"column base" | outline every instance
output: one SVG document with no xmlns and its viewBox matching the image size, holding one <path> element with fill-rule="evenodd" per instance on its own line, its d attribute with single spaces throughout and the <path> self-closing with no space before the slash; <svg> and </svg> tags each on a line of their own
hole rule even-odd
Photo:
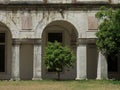
<svg viewBox="0 0 120 90">
<path fill-rule="evenodd" d="M 89 80 L 86 78 L 77 78 L 74 80 Z"/>
<path fill-rule="evenodd" d="M 97 77 L 96 80 L 102 80 L 102 79 Z"/>
<path fill-rule="evenodd" d="M 20 81 L 20 78 L 11 78 L 10 81 Z"/>
<path fill-rule="evenodd" d="M 32 80 L 42 80 L 42 78 L 32 78 Z"/>
<path fill-rule="evenodd" d="M 103 78 L 97 77 L 96 80 L 108 80 L 108 78 Z"/>
</svg>

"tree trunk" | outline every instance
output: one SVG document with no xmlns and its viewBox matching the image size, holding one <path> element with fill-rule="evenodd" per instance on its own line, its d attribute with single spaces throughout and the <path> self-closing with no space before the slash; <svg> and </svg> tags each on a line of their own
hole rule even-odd
<svg viewBox="0 0 120 90">
<path fill-rule="evenodd" d="M 58 80 L 60 80 L 60 72 L 57 72 Z"/>
</svg>

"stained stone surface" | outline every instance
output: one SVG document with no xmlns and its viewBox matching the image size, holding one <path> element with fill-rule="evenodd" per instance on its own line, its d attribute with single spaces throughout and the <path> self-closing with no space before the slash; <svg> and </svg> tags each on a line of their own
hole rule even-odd
<svg viewBox="0 0 120 90">
<path fill-rule="evenodd" d="M 116 4 L 120 3 L 120 0 L 110 0 L 112 1 L 108 0 L 0 0 L 1 5 L 2 4 L 5 4 L 15 2 L 21 2 L 19 3 L 25 2 L 29 2 L 27 3 L 32 2 L 40 2 L 38 1 L 42 2 L 53 3 L 66 3 L 79 2 L 91 2 L 89 3 L 95 2 L 93 3 L 97 2 L 95 3 L 99 2 L 103 2 L 107 3 L 105 2 L 109 3 Z"/>
<path fill-rule="evenodd" d="M 32 74 L 33 78 L 30 79 L 37 80 L 41 80 L 43 74 L 43 77 L 49 77 L 51 78 L 56 77 L 52 74 L 49 74 L 43 66 L 42 63 L 43 48 L 47 43 L 47 33 L 52 32 L 60 33 L 62 32 L 64 36 L 63 39 L 64 43 L 68 45 L 72 45 L 71 43 L 72 39 L 73 41 L 75 40 L 70 38 L 72 37 L 76 39 L 78 39 L 73 43 L 75 43 L 74 47 L 73 47 L 76 53 L 77 57 L 77 66 L 75 66 L 75 68 L 68 72 L 64 72 L 64 74 L 61 78 L 68 78 L 68 75 L 70 79 L 86 79 L 87 77 L 87 54 L 91 55 L 92 54 L 96 59 L 97 57 L 96 55 L 95 57 L 93 52 L 88 52 L 88 49 L 87 44 L 91 44 L 89 42 L 92 44 L 95 44 L 96 37 L 95 33 L 97 32 L 97 21 L 95 17 L 95 14 L 98 10 L 99 3 L 97 3 L 95 7 L 92 4 L 93 1 L 96 2 L 107 2 L 110 0 L 77 0 L 79 2 L 91 2 L 91 5 L 88 5 L 85 4 L 80 7 L 72 7 L 74 6 L 65 4 L 64 6 L 64 3 L 70 3 L 74 0 L 47 0 L 48 2 L 49 3 L 59 3 L 59 6 L 54 5 L 50 4 L 50 6 L 46 4 L 42 4 L 43 6 L 44 7 L 40 7 L 33 3 L 34 2 L 40 2 L 44 0 L 0 0 L 0 30 L 5 32 L 8 31 L 12 37 L 7 40 L 12 42 L 8 42 L 11 46 L 7 46 L 8 47 L 6 50 L 10 47 L 11 47 L 12 51 L 13 52 L 7 52 L 6 55 L 6 62 L 10 61 L 9 58 L 10 56 L 12 67 L 11 67 L 10 63 L 6 64 L 6 71 L 5 75 L 0 75 L 0 79 L 8 79 L 12 78 L 14 80 L 19 80 L 20 78 L 20 70 L 18 66 L 20 65 L 19 62 L 21 57 L 20 56 L 20 45 L 24 44 L 27 45 L 32 45 L 31 52 L 33 55 L 32 62 L 33 60 L 33 66 L 29 66 L 33 68 Z M 97 70 L 93 72 L 91 67 L 91 75 L 92 77 L 92 73 L 96 73 L 96 77 L 98 75 L 97 79 L 105 78 L 103 77 L 107 78 L 106 67 L 106 62 L 101 63 L 101 60 L 99 60 L 102 58 L 101 54 L 99 59 L 98 66 L 98 73 L 97 75 Z M 116 4 L 120 3 L 120 0 L 111 0 L 111 2 L 109 3 Z M 93 66 L 97 64 L 91 59 L 89 60 L 92 62 L 91 66 Z M 28 2 L 32 2 L 31 5 L 25 5 L 29 3 L 25 3 Z M 13 46 L 13 40 L 15 40 L 16 44 L 15 42 Z M 20 3 L 23 2 L 24 6 Z M 11 3 L 17 4 L 12 6 L 13 5 Z M 1 5 L 3 4 L 9 4 L 7 5 Z M 27 50 L 26 52 L 23 53 L 27 53 Z M 93 50 L 92 47 L 91 50 Z M 103 65 L 103 67 L 100 66 Z M 45 7 L 48 6 L 50 7 Z M 74 31 L 75 33 L 72 32 Z M 75 37 L 73 36 L 76 35 Z M 78 43 L 79 45 L 76 44 Z"/>
</svg>

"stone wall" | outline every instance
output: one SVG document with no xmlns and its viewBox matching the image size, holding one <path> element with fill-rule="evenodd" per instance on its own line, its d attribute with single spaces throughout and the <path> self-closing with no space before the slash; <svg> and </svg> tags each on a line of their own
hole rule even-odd
<svg viewBox="0 0 120 90">
<path fill-rule="evenodd" d="M 49 3 L 89 3 L 87 4 L 94 3 L 100 3 L 98 4 L 103 3 L 107 3 L 116 4 L 120 3 L 120 0 L 0 0 L 0 3 L 4 4 L 13 3 L 25 3 L 23 2 L 28 3 L 39 3 L 37 2 L 42 3 L 46 2 Z"/>
<path fill-rule="evenodd" d="M 19 80 L 19 78 L 26 79 L 31 79 L 33 76 L 33 79 L 39 78 L 37 76 L 42 77 L 40 76 L 41 72 L 44 75 L 41 71 L 41 61 L 40 61 L 43 54 L 42 50 L 45 45 L 44 43 L 47 43 L 47 31 L 59 31 L 63 33 L 64 41 L 66 45 L 74 45 L 75 46 L 71 46 L 77 54 L 78 66 L 79 67 L 76 67 L 67 73 L 64 72 L 62 77 L 65 78 L 75 78 L 76 76 L 76 72 L 78 72 L 78 77 L 76 78 L 81 79 L 86 78 L 86 73 L 88 74 L 88 78 L 96 78 L 97 72 L 97 62 L 95 62 L 97 58 L 97 49 L 95 45 L 95 41 L 97 37 L 96 38 L 95 34 L 97 31 L 98 23 L 97 18 L 96 20 L 95 15 L 102 3 L 103 4 L 109 6 L 115 6 L 113 5 L 108 3 L 108 0 L 77 0 L 78 4 L 61 4 L 64 3 L 71 3 L 76 0 L 47 0 L 49 4 L 43 4 L 42 1 L 44 0 L 1 0 L 0 3 L 0 25 L 1 25 L 0 29 L 3 30 L 3 28 L 6 28 L 5 32 L 9 33 L 11 35 L 8 40 L 8 46 L 6 47 L 11 49 L 6 49 L 8 54 L 5 55 L 7 56 L 6 60 L 9 61 L 10 59 L 13 65 L 12 69 L 13 79 Z M 120 0 L 111 0 L 111 3 L 115 4 L 120 3 Z M 7 66 L 8 70 L 6 71 L 10 71 L 9 69 L 11 69 L 11 65 L 7 61 Z M 19 66 L 19 55 L 20 57 L 20 76 L 22 77 L 19 77 Z M 10 78 L 10 72 L 7 72 L 6 76 L 4 77 Z M 48 74 L 44 77 L 50 77 L 49 75 L 54 78 L 53 74 Z M 26 69 L 23 69 L 26 67 L 27 63 L 28 62 L 30 63 Z M 79 69 L 80 70 L 82 70 L 82 73 L 79 73 Z M 86 70 L 86 65 L 88 69 L 89 68 L 87 72 Z M 76 41 L 74 43 L 74 37 Z M 0 76 L 1 79 L 4 76 Z M 29 78 L 27 75 L 30 74 Z M 32 57 L 27 57 L 30 55 Z M 79 62 L 80 59 L 82 63 Z M 76 71 L 76 68 L 77 68 L 78 71 Z M 59 5 L 57 4 L 55 3 L 59 3 Z M 12 53 L 9 51 L 13 51 Z M 89 65 L 85 64 L 88 63 Z M 55 4 L 50 4 L 53 3 Z M 2 5 L 5 4 L 7 5 Z M 115 5 L 118 6 L 120 5 Z M 70 38 L 71 35 L 71 40 Z M 78 45 L 75 44 L 77 43 Z M 90 45 L 87 44 L 89 43 Z M 85 55 L 88 54 L 90 55 Z M 85 73 L 85 78 L 84 76 Z"/>
<path fill-rule="evenodd" d="M 79 37 L 84 38 L 86 38 L 87 36 L 87 31 L 93 31 L 89 33 L 88 39 L 91 34 L 91 38 L 93 38 L 95 37 L 94 33 L 96 32 L 97 28 L 97 24 L 93 25 L 92 23 L 96 22 L 95 16 L 96 11 L 89 12 L 79 11 L 67 11 L 62 15 L 59 11 L 53 10 L 55 11 L 41 11 L 43 10 L 37 11 L 31 10 L 29 11 L 25 10 L 11 11 L 13 10 L 5 11 L 1 11 L 0 9 L 0 21 L 6 25 L 8 27 L 12 34 L 12 38 L 41 38 L 42 34 L 43 31 L 46 26 L 50 23 L 54 21 L 61 20 L 69 22 L 76 28 L 79 34 Z M 90 17 L 94 18 L 91 21 Z M 89 17 L 89 13 L 91 13 L 90 15 Z M 89 26 L 89 30 L 88 28 Z"/>
</svg>

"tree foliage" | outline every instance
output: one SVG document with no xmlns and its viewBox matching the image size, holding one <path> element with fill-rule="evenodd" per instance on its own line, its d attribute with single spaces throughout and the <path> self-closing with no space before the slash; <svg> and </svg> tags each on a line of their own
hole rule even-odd
<svg viewBox="0 0 120 90">
<path fill-rule="evenodd" d="M 44 61 L 46 68 L 50 70 L 55 70 L 53 71 L 57 72 L 58 76 L 58 79 L 60 79 L 60 73 L 64 67 L 68 67 L 68 68 L 72 66 L 76 59 L 76 58 L 73 52 L 67 47 L 60 46 L 62 45 L 56 41 L 53 43 L 49 42 L 47 47 L 45 49 L 44 57 Z"/>
<path fill-rule="evenodd" d="M 100 11 L 96 13 L 96 17 L 97 17 L 100 23 L 99 24 L 98 30 L 99 28 L 99 30 L 96 34 L 96 35 L 98 38 L 96 43 L 98 47 L 99 51 L 103 52 L 102 53 L 102 54 L 109 55 L 113 54 L 116 55 L 119 53 L 120 53 L 120 9 L 113 10 L 115 9 L 109 8 L 110 9 L 103 7 L 101 7 Z"/>
</svg>

